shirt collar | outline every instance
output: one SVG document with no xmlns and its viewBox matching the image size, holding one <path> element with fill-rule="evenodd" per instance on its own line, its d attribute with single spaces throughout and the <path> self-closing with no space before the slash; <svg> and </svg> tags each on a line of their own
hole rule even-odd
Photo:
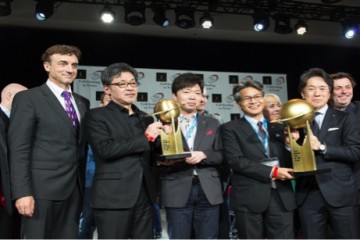
<svg viewBox="0 0 360 240">
<path fill-rule="evenodd" d="M 58 96 L 62 96 L 61 95 L 63 91 L 67 91 L 71 93 L 71 97 L 72 96 L 72 92 L 71 87 L 70 85 L 68 90 L 65 90 L 61 88 L 48 79 L 46 83 L 49 88 L 50 88 L 52 92 Z"/>
<path fill-rule="evenodd" d="M 8 118 L 10 118 L 10 114 L 11 110 L 7 108 L 0 104 L 0 107 L 2 111 L 6 114 Z"/>
<path fill-rule="evenodd" d="M 325 114 L 328 109 L 328 105 L 327 104 L 325 105 L 321 108 L 315 111 L 318 112 L 322 115 L 326 115 Z"/>
</svg>

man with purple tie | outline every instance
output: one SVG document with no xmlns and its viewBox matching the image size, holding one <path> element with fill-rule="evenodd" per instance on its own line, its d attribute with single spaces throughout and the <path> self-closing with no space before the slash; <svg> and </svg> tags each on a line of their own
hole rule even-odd
<svg viewBox="0 0 360 240">
<path fill-rule="evenodd" d="M 81 53 L 77 47 L 66 45 L 54 45 L 46 50 L 42 56 L 43 66 L 48 74 L 48 79 L 46 83 L 38 87 L 17 94 L 14 98 L 9 130 L 9 141 L 12 196 L 15 201 L 15 205 L 18 211 L 22 215 L 21 238 L 36 238 L 40 239 L 53 238 L 77 238 L 79 218 L 81 207 L 81 194 L 84 182 L 85 163 L 86 159 L 85 136 L 81 122 L 89 106 L 89 101 L 81 96 L 71 91 L 71 85 L 77 75 L 78 63 Z"/>
</svg>

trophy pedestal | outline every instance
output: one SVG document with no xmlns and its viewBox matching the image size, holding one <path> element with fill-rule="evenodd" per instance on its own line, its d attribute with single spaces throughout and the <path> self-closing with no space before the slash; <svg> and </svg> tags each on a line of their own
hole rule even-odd
<svg viewBox="0 0 360 240">
<path fill-rule="evenodd" d="M 312 176 L 318 174 L 322 174 L 326 173 L 331 172 L 331 171 L 330 167 L 329 169 L 322 169 L 309 171 L 299 172 L 294 172 L 291 174 L 295 177 L 293 178 L 301 177 Z"/>
<path fill-rule="evenodd" d="M 175 154 L 171 154 L 165 155 L 165 154 L 160 156 L 161 158 L 161 160 L 169 160 L 184 159 L 188 157 L 191 157 L 191 152 L 183 152 L 181 153 Z"/>
</svg>

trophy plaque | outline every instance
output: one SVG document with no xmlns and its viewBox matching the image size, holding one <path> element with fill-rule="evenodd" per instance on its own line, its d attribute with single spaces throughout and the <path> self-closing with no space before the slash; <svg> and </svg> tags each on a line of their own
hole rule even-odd
<svg viewBox="0 0 360 240">
<path fill-rule="evenodd" d="M 312 106 L 306 101 L 301 99 L 292 99 L 287 102 L 282 106 L 281 111 L 281 119 L 272 122 L 283 122 L 287 127 L 288 133 L 290 134 L 292 129 L 306 128 L 306 134 L 313 134 L 311 130 L 309 122 L 313 120 L 314 116 L 314 110 Z M 330 172 L 332 169 L 317 169 L 316 160 L 314 152 L 311 147 L 310 138 L 306 138 L 303 145 L 299 145 L 291 136 L 289 136 L 290 145 L 294 172 L 294 177 L 305 176 L 309 176 L 322 173 Z"/>
<path fill-rule="evenodd" d="M 178 123 L 177 119 L 180 114 L 180 105 L 173 100 L 168 99 L 164 99 L 157 103 L 154 108 L 154 113 L 151 115 L 155 115 L 158 120 L 165 124 L 170 124 L 172 129 L 171 133 L 167 134 L 162 130 L 160 135 L 162 150 L 161 160 L 168 160 L 183 159 L 191 156 L 191 152 L 184 152 L 183 147 L 182 137 L 181 130 Z"/>
</svg>

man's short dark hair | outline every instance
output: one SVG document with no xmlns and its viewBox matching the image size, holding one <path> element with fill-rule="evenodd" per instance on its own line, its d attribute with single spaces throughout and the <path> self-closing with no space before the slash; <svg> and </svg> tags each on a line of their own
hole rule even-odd
<svg viewBox="0 0 360 240">
<path fill-rule="evenodd" d="M 101 78 L 102 84 L 106 86 L 109 86 L 114 77 L 116 77 L 120 75 L 124 72 L 130 72 L 134 77 L 137 83 L 138 81 L 138 74 L 136 70 L 132 67 L 126 63 L 115 63 L 110 65 L 102 71 Z"/>
<path fill-rule="evenodd" d="M 69 45 L 54 45 L 50 47 L 42 54 L 41 59 L 44 62 L 51 62 L 51 56 L 55 54 L 68 55 L 75 55 L 79 61 L 81 57 L 81 52 L 79 48 L 75 46 Z"/>
<path fill-rule="evenodd" d="M 238 103 L 240 102 L 242 97 L 240 93 L 240 91 L 246 88 L 251 87 L 261 91 L 263 97 L 264 95 L 263 84 L 260 83 L 260 82 L 253 80 L 249 80 L 244 82 L 243 82 L 238 85 L 234 86 L 233 89 L 233 94 L 234 100 Z"/>
<path fill-rule="evenodd" d="M 330 74 L 330 75 L 333 80 L 337 80 L 343 78 L 348 78 L 350 81 L 353 88 L 355 87 L 357 83 L 356 82 L 352 76 L 351 75 L 351 74 L 344 72 L 336 72 L 338 73 Z"/>
<path fill-rule="evenodd" d="M 185 74 L 181 74 L 177 77 L 175 79 L 172 84 L 172 93 L 175 94 L 180 90 L 186 88 L 195 86 L 197 84 L 200 86 L 202 94 L 203 92 L 204 86 L 203 79 L 198 75 L 191 73 L 183 73 Z"/>
<path fill-rule="evenodd" d="M 299 83 L 298 90 L 300 94 L 302 93 L 306 85 L 308 80 L 313 77 L 319 77 L 323 78 L 325 82 L 329 87 L 330 93 L 332 93 L 333 89 L 333 81 L 329 74 L 324 71 L 323 69 L 319 68 L 311 68 L 303 73 L 300 77 L 300 81 Z"/>
</svg>

